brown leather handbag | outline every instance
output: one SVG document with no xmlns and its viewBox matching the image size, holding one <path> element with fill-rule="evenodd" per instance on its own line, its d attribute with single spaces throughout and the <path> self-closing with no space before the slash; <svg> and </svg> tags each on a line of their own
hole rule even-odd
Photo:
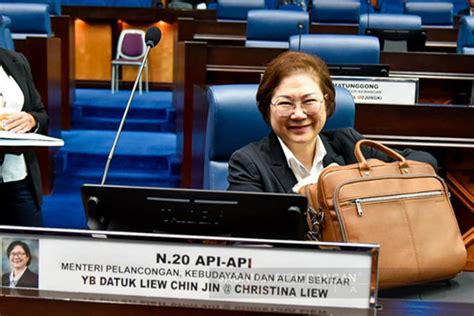
<svg viewBox="0 0 474 316">
<path fill-rule="evenodd" d="M 355 147 L 355 153 L 358 163 L 350 165 L 330 167 L 322 171 L 317 184 L 307 186 L 307 195 L 316 210 L 312 223 L 318 229 L 322 220 L 321 240 L 328 241 L 363 243 L 380 243 L 379 272 L 379 288 L 385 288 L 446 279 L 452 278 L 462 270 L 466 262 L 466 251 L 452 207 L 449 200 L 449 194 L 445 183 L 435 172 L 432 166 L 426 163 L 408 160 L 396 152 L 381 144 L 370 140 L 360 140 Z M 389 163 L 374 159 L 366 160 L 361 151 L 361 145 L 372 146 L 398 161 Z"/>
</svg>

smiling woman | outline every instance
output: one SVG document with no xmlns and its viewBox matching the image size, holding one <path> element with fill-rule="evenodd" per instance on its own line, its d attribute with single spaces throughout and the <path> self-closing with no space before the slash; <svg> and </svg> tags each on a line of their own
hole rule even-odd
<svg viewBox="0 0 474 316">
<path fill-rule="evenodd" d="M 317 57 L 299 52 L 285 52 L 270 62 L 262 78 L 256 97 L 258 107 L 265 121 L 271 126 L 272 132 L 260 141 L 245 146 L 234 153 L 229 160 L 229 190 L 283 193 L 296 193 L 304 185 L 317 182 L 320 172 L 329 165 L 345 165 L 355 163 L 354 148 L 357 141 L 363 138 L 358 132 L 351 128 L 345 128 L 330 130 L 323 130 L 326 121 L 335 111 L 335 90 L 327 67 L 323 61 Z M 429 153 L 406 149 L 399 152 L 407 159 L 427 162 L 436 167 L 437 162 Z M 366 146 L 362 151 L 366 158 L 377 158 L 384 161 L 394 161 L 389 156 L 375 149 Z"/>
<path fill-rule="evenodd" d="M 31 252 L 29 246 L 23 241 L 16 240 L 10 243 L 6 252 L 10 266 L 10 272 L 4 273 L 2 277 L 2 286 L 5 286 L 13 288 L 19 287 L 38 288 L 38 275 L 30 270 L 29 268 L 32 258 Z"/>
</svg>

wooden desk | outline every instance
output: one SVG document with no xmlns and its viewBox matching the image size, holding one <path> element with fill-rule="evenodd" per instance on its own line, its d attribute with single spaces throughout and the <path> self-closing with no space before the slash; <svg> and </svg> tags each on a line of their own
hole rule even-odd
<svg viewBox="0 0 474 316">
<path fill-rule="evenodd" d="M 179 10 L 164 8 L 160 8 L 114 7 L 92 6 L 62 6 L 62 12 L 64 15 L 68 15 L 75 19 L 75 18 L 92 21 L 109 21 L 113 23 L 119 19 L 131 22 L 143 22 L 147 23 L 153 21 L 157 21 L 162 20 L 169 23 L 173 23 L 178 17 L 191 17 L 197 20 L 216 20 L 216 14 L 215 10 Z"/>
<path fill-rule="evenodd" d="M 75 33 L 73 20 L 68 16 L 63 15 L 59 16 L 52 16 L 51 19 L 52 29 L 54 36 L 61 39 L 61 95 L 62 97 L 61 102 L 61 123 L 62 129 L 67 130 L 71 129 L 71 107 L 75 99 Z"/>
<path fill-rule="evenodd" d="M 61 138 L 61 63 L 57 63 L 61 58 L 61 40 L 57 38 L 33 37 L 29 37 L 24 40 L 16 40 L 15 45 L 16 51 L 24 54 L 30 64 L 34 82 L 44 104 L 49 117 L 48 135 Z M 42 176 L 43 194 L 50 194 L 53 189 L 55 165 L 55 157 L 56 149 L 42 148 L 38 150 L 38 157 Z"/>
<path fill-rule="evenodd" d="M 411 300 L 382 298 L 378 300 L 379 309 L 375 312 L 374 310 L 346 309 L 321 307 L 315 308 L 295 308 L 288 305 L 273 306 L 239 303 L 210 303 L 195 301 L 188 301 L 176 299 L 163 299 L 152 302 L 148 299 L 144 301 L 134 298 L 127 299 L 122 297 L 103 299 L 100 294 L 93 297 L 82 297 L 70 292 L 70 298 L 66 300 L 55 294 L 30 290 L 12 291 L 3 288 L 0 297 L 0 310 L 3 315 L 45 315 L 54 316 L 58 315 L 79 316 L 88 315 L 92 316 L 97 315 L 103 316 L 114 315 L 126 316 L 145 315 L 201 315 L 205 316 L 236 315 L 342 315 L 360 316 L 381 315 L 399 316 L 412 315 L 444 315 L 471 316 L 473 308 L 473 303 Z"/>
<path fill-rule="evenodd" d="M 220 22 L 216 20 L 198 20 L 191 17 L 181 17 L 177 19 L 177 37 L 178 41 L 205 41 L 210 44 L 219 45 L 229 45 L 244 46 L 246 37 L 246 22 Z M 456 52 L 457 32 L 457 28 L 432 28 L 425 28 L 427 35 L 427 44 L 426 51 L 452 52 Z M 325 24 L 311 23 L 309 34 L 358 34 L 358 25 L 336 24 Z"/>
</svg>

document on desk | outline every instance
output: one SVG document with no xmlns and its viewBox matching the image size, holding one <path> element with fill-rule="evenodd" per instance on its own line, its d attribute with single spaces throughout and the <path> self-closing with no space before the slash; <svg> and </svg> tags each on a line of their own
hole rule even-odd
<svg viewBox="0 0 474 316">
<path fill-rule="evenodd" d="M 64 146 L 64 142 L 62 139 L 56 138 L 34 133 L 26 133 L 22 134 L 18 133 L 14 133 L 6 131 L 0 131 L 0 147 L 4 146 L 5 147 L 38 147 L 60 147 Z"/>
</svg>

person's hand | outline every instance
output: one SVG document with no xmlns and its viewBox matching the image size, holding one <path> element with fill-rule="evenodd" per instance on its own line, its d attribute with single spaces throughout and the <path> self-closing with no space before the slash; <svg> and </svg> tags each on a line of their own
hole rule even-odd
<svg viewBox="0 0 474 316">
<path fill-rule="evenodd" d="M 30 114 L 25 112 L 15 113 L 10 115 L 7 120 L 2 121 L 2 126 L 4 130 L 9 131 L 15 133 L 24 133 L 28 132 L 33 129 L 36 125 L 36 121 L 34 117 Z"/>
</svg>

